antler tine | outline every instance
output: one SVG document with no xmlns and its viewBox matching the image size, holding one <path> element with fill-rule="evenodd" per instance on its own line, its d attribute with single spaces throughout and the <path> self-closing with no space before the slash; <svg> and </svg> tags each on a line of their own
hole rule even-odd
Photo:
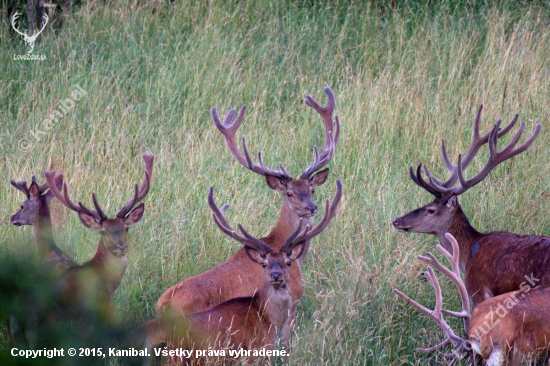
<svg viewBox="0 0 550 366">
<path fill-rule="evenodd" d="M 476 114 L 472 129 L 472 141 L 466 154 L 459 156 L 457 166 L 450 161 L 444 140 L 442 140 L 441 147 L 442 155 L 445 165 L 451 174 L 449 178 L 445 181 L 440 180 L 435 177 L 424 167 L 430 182 L 428 183 L 423 180 L 419 168 L 415 177 L 410 168 L 411 179 L 417 184 L 428 191 L 437 198 L 441 198 L 450 194 L 460 195 L 473 186 L 482 180 L 500 163 L 526 150 L 533 142 L 537 136 L 540 130 L 540 125 L 537 124 L 533 133 L 520 147 L 514 148 L 522 134 L 525 125 L 523 122 L 508 144 L 501 152 L 497 152 L 496 146 L 499 138 L 509 132 L 517 123 L 519 116 L 517 113 L 504 128 L 500 129 L 501 120 L 499 119 L 488 132 L 480 137 L 479 127 L 481 119 L 481 113 L 483 109 L 483 104 L 481 104 Z M 466 180 L 463 173 L 472 161 L 481 147 L 488 143 L 490 152 L 488 161 L 483 169 L 475 176 L 471 180 Z M 460 186 L 455 186 L 456 182 L 460 182 Z"/>
<path fill-rule="evenodd" d="M 486 164 L 479 173 L 467 181 L 463 174 L 465 167 L 460 155 L 459 155 L 457 171 L 460 186 L 454 187 L 452 191 L 454 194 L 459 195 L 480 182 L 499 164 L 519 154 L 524 151 L 534 142 L 540 131 L 541 125 L 537 124 L 532 134 L 522 145 L 517 148 L 515 146 L 519 140 L 523 132 L 525 125 L 524 121 L 520 125 L 520 127 L 508 144 L 502 151 L 498 152 L 497 148 L 498 138 L 499 137 L 498 130 L 500 124 L 498 121 L 494 126 L 489 137 L 489 157 Z"/>
<path fill-rule="evenodd" d="M 247 240 L 246 242 L 240 242 L 242 243 L 246 246 L 257 250 L 264 256 L 268 253 L 273 251 L 269 246 L 260 240 L 253 236 L 248 233 L 239 222 L 237 225 L 239 229 Z"/>
<path fill-rule="evenodd" d="M 437 248 L 448 260 L 452 266 L 452 271 L 445 266 L 432 254 L 428 252 L 425 256 L 418 256 L 419 259 L 428 264 L 427 271 L 424 273 L 430 284 L 434 289 L 436 297 L 436 304 L 433 311 L 430 310 L 416 302 L 398 290 L 394 289 L 395 293 L 409 304 L 416 308 L 436 322 L 446 335 L 447 339 L 435 346 L 418 350 L 424 353 L 432 352 L 451 343 L 457 346 L 460 353 L 463 349 L 463 345 L 464 339 L 456 335 L 452 329 L 442 316 L 445 314 L 463 319 L 464 328 L 466 332 L 469 328 L 470 315 L 469 304 L 469 298 L 464 284 L 460 276 L 459 261 L 460 254 L 458 244 L 455 238 L 450 234 L 446 232 L 445 237 L 452 245 L 453 255 L 439 244 Z M 462 300 L 462 311 L 458 312 L 443 309 L 441 288 L 433 268 L 438 269 L 451 279 L 458 289 Z"/>
<path fill-rule="evenodd" d="M 154 155 L 152 154 L 143 154 L 142 157 L 145 163 L 144 177 L 142 182 L 138 189 L 137 183 L 135 186 L 135 191 L 134 195 L 131 200 L 127 202 L 125 206 L 115 215 L 120 218 L 125 217 L 136 204 L 140 201 L 148 194 L 150 187 L 150 179 L 153 171 Z"/>
<path fill-rule="evenodd" d="M 47 182 L 42 184 L 37 183 L 35 174 L 34 176 L 33 174 L 31 178 L 34 183 L 37 184 L 39 192 L 42 193 L 46 190 L 47 190 L 49 186 Z M 55 177 L 57 178 L 57 176 Z M 57 181 L 57 179 L 55 180 Z"/>
<path fill-rule="evenodd" d="M 235 136 L 237 130 L 243 121 L 247 106 L 243 105 L 234 121 L 232 121 L 235 114 L 235 109 L 230 109 L 224 119 L 223 124 L 220 120 L 216 107 L 212 107 L 211 114 L 213 120 L 218 130 L 221 132 L 225 139 L 229 149 L 232 154 L 241 165 L 257 174 L 264 176 L 268 175 L 272 175 L 282 180 L 291 181 L 292 177 L 284 167 L 279 163 L 281 170 L 279 171 L 273 170 L 266 167 L 261 158 L 261 152 L 258 153 L 260 165 L 256 165 L 251 158 L 247 148 L 245 138 L 242 138 L 242 146 L 244 155 L 239 151 Z"/>
<path fill-rule="evenodd" d="M 45 171 L 44 174 L 50 190 L 55 197 L 65 206 L 70 209 L 77 212 L 81 210 L 80 206 L 73 203 L 70 199 L 67 190 L 67 185 L 65 182 L 63 185 L 63 194 L 60 192 L 55 183 L 55 179 L 56 173 L 54 169 L 50 171 Z"/>
<path fill-rule="evenodd" d="M 318 152 L 317 147 L 314 148 L 315 158 L 313 162 L 308 165 L 301 175 L 302 178 L 308 178 L 316 171 L 320 169 L 327 164 L 333 158 L 335 150 L 338 144 L 340 133 L 340 126 L 338 116 L 335 117 L 335 123 L 333 124 L 332 116 L 335 108 L 335 98 L 331 89 L 327 86 L 324 91 L 327 96 L 327 106 L 323 107 L 316 102 L 310 95 L 306 95 L 305 103 L 319 113 L 324 120 L 325 128 L 325 139 L 323 148 L 320 155 Z"/>
<path fill-rule="evenodd" d="M 285 253 L 290 254 L 295 245 L 301 242 L 304 242 L 305 235 L 307 234 L 310 229 L 310 225 L 305 225 L 305 229 L 304 226 L 305 223 L 303 219 L 300 219 L 298 227 L 295 232 L 294 232 L 286 238 L 283 244 L 280 249 L 280 251 L 287 252 Z"/>
<path fill-rule="evenodd" d="M 416 175 L 412 166 L 409 167 L 409 174 L 412 181 L 416 184 L 422 188 L 428 191 L 428 192 L 436 197 L 441 197 L 441 192 L 432 185 L 425 181 L 422 176 L 421 170 L 423 166 L 429 178 L 433 177 L 429 172 L 425 166 L 421 162 L 418 166 L 416 170 Z"/>
<path fill-rule="evenodd" d="M 338 178 L 336 181 L 337 190 L 331 204 L 327 198 L 325 205 L 325 212 L 323 217 L 317 225 L 310 230 L 307 226 L 304 233 L 297 236 L 289 245 L 294 245 L 302 241 L 312 240 L 311 239 L 319 234 L 326 229 L 329 224 L 336 215 L 339 203 L 341 199 L 342 195 L 342 184 Z"/>
<path fill-rule="evenodd" d="M 154 159 L 156 157 L 152 154 L 143 154 L 142 157 L 145 163 L 145 171 L 144 178 L 140 186 L 139 190 L 138 201 L 142 200 L 148 193 L 150 188 L 150 180 L 152 176 Z"/>
<path fill-rule="evenodd" d="M 470 310 L 469 297 L 465 286 L 460 275 L 459 260 L 460 256 L 459 247 L 457 241 L 450 233 L 446 233 L 445 236 L 447 240 L 451 243 L 453 254 L 449 253 L 440 243 L 437 246 L 438 251 L 444 255 L 451 264 L 452 270 L 450 270 L 445 266 L 431 253 L 427 251 L 426 256 L 418 256 L 419 259 L 428 264 L 436 268 L 450 278 L 457 288 L 460 295 L 462 307 L 460 312 L 457 312 L 443 309 L 443 313 L 463 319 L 465 332 L 469 329 L 470 319 Z"/>
<path fill-rule="evenodd" d="M 27 181 L 25 180 L 20 181 L 10 180 L 10 182 L 15 188 L 19 190 L 25 194 L 28 199 L 30 196 L 29 188 L 27 184 Z"/>
<path fill-rule="evenodd" d="M 258 250 L 263 256 L 273 250 L 265 243 L 249 234 L 242 226 L 239 222 L 238 227 L 242 234 L 240 234 L 235 230 L 231 226 L 227 221 L 224 215 L 225 210 L 227 209 L 228 205 L 224 205 L 220 210 L 214 200 L 214 189 L 211 185 L 208 197 L 208 203 L 211 209 L 213 218 L 217 226 L 222 232 L 246 246 Z"/>
<path fill-rule="evenodd" d="M 432 267 L 428 265 L 427 270 L 424 274 L 430 284 L 434 289 L 436 297 L 436 304 L 433 311 L 413 300 L 402 292 L 396 289 L 392 291 L 410 305 L 417 309 L 417 310 L 431 318 L 443 331 L 447 337 L 447 340 L 458 346 L 462 344 L 464 340 L 460 337 L 456 335 L 452 329 L 443 317 L 442 312 L 443 312 L 442 305 L 442 297 L 441 288 L 437 278 Z M 418 349 L 421 351 L 431 351 L 443 347 L 448 341 L 444 341 L 433 347 L 425 349 Z"/>
<path fill-rule="evenodd" d="M 107 216 L 101 208 L 98 202 L 96 197 L 95 192 L 92 192 L 92 198 L 94 206 L 96 209 L 97 213 L 101 219 L 102 220 L 107 220 L 108 218 Z M 83 208 L 85 208 L 85 206 L 83 206 L 79 201 L 79 205 Z M 136 194 L 137 192 L 137 183 L 136 185 Z"/>
</svg>

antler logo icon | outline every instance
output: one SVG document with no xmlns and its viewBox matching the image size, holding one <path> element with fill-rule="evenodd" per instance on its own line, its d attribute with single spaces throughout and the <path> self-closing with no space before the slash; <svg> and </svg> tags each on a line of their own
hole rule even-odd
<svg viewBox="0 0 550 366">
<path fill-rule="evenodd" d="M 15 24 L 16 19 L 18 19 L 21 14 L 17 12 L 13 15 L 11 24 L 14 30 L 23 37 L 25 42 L 26 42 L 27 52 L 30 55 L 33 51 L 35 43 L 38 37 L 44 30 L 47 24 L 49 19 L 47 15 L 45 13 L 44 15 L 45 21 L 42 28 L 38 31 L 36 31 L 31 35 L 30 36 L 25 33 L 18 30 Z"/>
</svg>

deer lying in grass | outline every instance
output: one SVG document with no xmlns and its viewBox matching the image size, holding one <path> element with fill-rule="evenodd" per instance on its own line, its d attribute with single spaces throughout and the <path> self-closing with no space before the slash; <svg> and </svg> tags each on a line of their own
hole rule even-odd
<svg viewBox="0 0 550 366">
<path fill-rule="evenodd" d="M 264 176 L 269 187 L 280 192 L 284 198 L 278 222 L 271 232 L 259 240 L 270 246 L 274 251 L 278 251 L 287 237 L 297 230 L 301 219 L 308 225 L 313 225 L 313 216 L 317 211 L 317 207 L 313 201 L 314 188 L 325 183 L 328 175 L 328 168 L 313 174 L 331 161 L 338 142 L 340 128 L 337 116 L 333 124 L 333 113 L 335 105 L 335 98 L 329 87 L 324 90 L 328 99 L 327 107 L 322 107 L 310 96 L 306 96 L 306 103 L 318 112 L 323 118 L 325 126 L 325 141 L 321 154 L 315 146 L 315 160 L 305 168 L 299 179 L 294 180 L 281 163 L 279 171 L 269 169 L 264 164 L 260 153 L 258 153 L 259 164 L 253 163 L 243 137 L 242 144 L 244 155 L 238 149 L 235 134 L 244 118 L 246 106 L 242 107 L 236 119 L 232 122 L 235 110 L 231 109 L 221 123 L 216 108 L 212 107 L 212 117 L 216 126 L 224 136 L 231 152 L 238 162 L 255 173 Z M 156 306 L 158 315 L 172 312 L 178 314 L 187 314 L 203 310 L 235 297 L 251 296 L 263 283 L 261 270 L 256 266 L 252 266 L 244 249 L 240 249 L 230 259 L 202 274 L 185 279 L 168 289 L 159 299 Z M 289 335 L 293 326 L 297 306 L 302 294 L 300 265 L 291 267 L 291 276 L 290 289 L 294 302 L 291 316 L 283 332 L 285 338 Z M 296 261 L 299 265 L 309 249 L 309 241 L 306 241 L 302 253 Z M 243 280 L 237 284 L 232 277 L 238 277 Z"/>
<path fill-rule="evenodd" d="M 111 312 L 110 306 L 111 296 L 120 284 L 127 265 L 127 236 L 129 227 L 140 221 L 144 211 L 144 204 L 142 203 L 132 210 L 134 206 L 146 196 L 149 191 L 154 159 L 154 155 L 143 154 L 145 165 L 144 177 L 140 186 L 136 184 L 133 198 L 117 213 L 115 218 L 109 219 L 100 207 L 94 192 L 92 195 L 95 211 L 80 203 L 76 205 L 71 201 L 67 192 L 67 185 L 63 184 L 63 194 L 54 184 L 55 171 L 46 171 L 45 175 L 54 196 L 66 207 L 77 212 L 83 225 L 101 234 L 96 253 L 92 259 L 82 265 L 71 268 L 64 273 L 58 284 L 59 297 L 67 301 L 67 306 L 72 312 L 76 307 L 78 312 L 82 308 L 95 311 L 104 312 L 109 316 Z"/>
<path fill-rule="evenodd" d="M 36 177 L 33 175 L 30 187 L 27 185 L 27 181 L 17 181 L 11 180 L 10 183 L 17 189 L 24 193 L 27 198 L 21 205 L 20 210 L 10 218 L 11 224 L 16 226 L 27 225 L 32 225 L 38 249 L 42 262 L 53 268 L 57 274 L 61 274 L 67 269 L 78 265 L 75 261 L 57 246 L 54 240 L 49 205 L 54 196 L 47 183 L 40 185 L 36 183 Z M 63 183 L 63 174 L 58 174 L 53 177 L 52 183 L 59 189 Z"/>
<path fill-rule="evenodd" d="M 506 127 L 499 131 L 501 120 L 497 121 L 491 130 L 483 136 L 479 135 L 480 118 L 483 105 L 480 105 L 473 126 L 473 141 L 468 151 L 463 158 L 459 154 L 457 166 L 451 163 L 448 157 L 444 141 L 442 141 L 442 153 L 445 164 L 451 174 L 445 182 L 435 178 L 423 164 L 419 165 L 415 173 L 410 166 L 410 177 L 415 183 L 429 192 L 435 197 L 434 201 L 405 215 L 394 220 L 393 225 L 398 230 L 404 232 L 426 233 L 436 235 L 445 249 L 450 250 L 450 245 L 444 235 L 447 231 L 458 239 L 461 254 L 460 268 L 465 274 L 466 287 L 475 307 L 484 300 L 498 295 L 519 289 L 521 283 L 525 281 L 525 276 L 531 276 L 541 280 L 541 284 L 550 284 L 550 237 L 530 235 L 525 236 L 504 232 L 480 233 L 472 227 L 456 198 L 483 180 L 498 164 L 519 154 L 528 148 L 538 136 L 541 126 L 537 124 L 533 133 L 521 146 L 515 148 L 525 127 L 523 122 L 516 134 L 502 151 L 497 150 L 498 138 L 510 131 L 519 118 L 517 114 Z M 471 162 L 480 148 L 488 142 L 489 147 L 489 157 L 486 164 L 477 175 L 467 181 L 463 172 Z M 427 182 L 422 175 L 422 167 L 428 178 Z"/>
<path fill-rule="evenodd" d="M 341 182 L 337 181 L 338 192 L 329 208 L 327 201 L 325 214 L 319 224 L 312 228 L 302 220 L 296 231 L 287 237 L 280 248 L 274 249 L 260 239 L 252 236 L 238 223 L 239 233 L 230 226 L 224 215 L 227 205 L 219 209 L 215 203 L 211 187 L 207 201 L 213 213 L 214 220 L 221 231 L 243 244 L 249 262 L 241 265 L 255 274 L 261 273 L 260 279 L 263 283 L 254 293 L 244 297 L 233 298 L 204 311 L 186 315 L 183 321 L 174 320 L 169 314 L 165 319 L 156 319 L 147 323 L 146 327 L 155 327 L 159 333 L 164 333 L 163 337 L 168 339 L 168 349 L 181 348 L 187 350 L 238 350 L 271 349 L 275 346 L 278 333 L 282 330 L 290 315 L 293 301 L 289 287 L 292 280 L 291 268 L 293 263 L 299 258 L 305 247 L 305 241 L 310 240 L 324 230 L 336 214 L 341 194 Z M 241 279 L 236 275 L 236 269 L 227 276 L 240 285 Z M 191 363 L 194 357 L 190 359 L 183 358 L 171 360 L 176 362 Z M 205 359 L 199 359 L 197 363 L 202 363 Z"/>
<path fill-rule="evenodd" d="M 450 233 L 444 234 L 452 248 L 453 255 L 439 244 L 437 248 L 451 263 L 452 271 L 438 261 L 432 253 L 417 257 L 429 265 L 425 274 L 436 293 L 436 304 L 433 310 L 424 307 L 395 288 L 393 292 L 436 322 L 446 335 L 446 340 L 437 345 L 427 349 L 419 349 L 420 352 L 429 353 L 451 344 L 457 348 L 450 354 L 444 355 L 450 364 L 455 364 L 466 352 L 475 359 L 475 355 L 479 355 L 488 366 L 505 365 L 508 361 L 515 366 L 526 360 L 532 361 L 538 358 L 547 356 L 550 349 L 550 288 L 543 286 L 532 288 L 526 281 L 520 290 L 506 293 L 482 302 L 470 314 L 469 299 L 465 286 L 461 279 L 459 267 L 460 255 L 459 245 Z M 462 310 L 457 312 L 444 309 L 440 285 L 432 267 L 438 269 L 451 279 L 459 291 L 462 303 Z M 465 333 L 469 336 L 467 340 L 456 334 L 443 317 L 443 313 L 463 319 Z"/>
</svg>

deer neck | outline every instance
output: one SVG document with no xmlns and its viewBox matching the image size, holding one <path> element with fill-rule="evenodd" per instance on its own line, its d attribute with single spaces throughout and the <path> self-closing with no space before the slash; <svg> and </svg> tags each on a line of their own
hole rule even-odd
<svg viewBox="0 0 550 366">
<path fill-rule="evenodd" d="M 56 249 L 57 247 L 54 240 L 50 212 L 47 206 L 42 208 L 34 221 L 33 226 L 34 235 L 36 240 L 38 251 L 41 257 L 45 257 L 49 252 Z"/>
<path fill-rule="evenodd" d="M 266 285 L 261 289 L 257 295 L 259 302 L 260 313 L 262 313 L 264 318 L 268 320 L 270 324 L 276 328 L 277 332 L 281 331 L 288 318 L 292 302 L 292 299 L 288 288 L 288 284 L 285 286 L 276 288 L 266 281 Z"/>
<path fill-rule="evenodd" d="M 466 264 L 471 255 L 472 247 L 477 241 L 477 240 L 481 235 L 470 223 L 460 205 L 458 205 L 457 209 L 448 226 L 445 230 L 437 235 L 440 242 L 445 249 L 452 253 L 452 247 L 449 241 L 445 237 L 445 233 L 447 232 L 454 236 L 458 243 L 460 252 L 460 258 L 459 262 L 460 270 L 464 272 Z"/>
<path fill-rule="evenodd" d="M 278 251 L 283 244 L 286 238 L 296 231 L 300 223 L 300 219 L 302 219 L 306 225 L 313 226 L 313 220 L 312 216 L 304 217 L 298 215 L 286 200 L 281 207 L 279 219 L 276 225 L 266 237 L 265 242 L 273 249 Z M 307 240 L 304 246 L 304 250 L 298 259 L 299 264 L 302 259 L 306 255 L 311 241 Z"/>
<path fill-rule="evenodd" d="M 127 255 L 116 255 L 109 251 L 106 244 L 104 243 L 102 238 L 99 242 L 97 251 L 92 259 L 88 262 L 96 271 L 109 290 L 111 296 L 119 286 L 126 269 L 127 263 Z"/>
</svg>

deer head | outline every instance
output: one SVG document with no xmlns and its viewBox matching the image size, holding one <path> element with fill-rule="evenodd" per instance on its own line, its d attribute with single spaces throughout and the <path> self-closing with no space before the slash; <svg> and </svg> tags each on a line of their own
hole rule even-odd
<svg viewBox="0 0 550 366">
<path fill-rule="evenodd" d="M 244 245 L 248 256 L 255 262 L 261 264 L 266 271 L 267 276 L 274 287 L 286 287 L 288 280 L 288 273 L 282 270 L 284 268 L 289 267 L 301 254 L 304 249 L 302 244 L 316 236 L 326 229 L 327 226 L 336 215 L 338 206 L 342 196 L 342 184 L 340 180 L 336 181 L 337 189 L 333 201 L 329 205 L 329 200 L 326 201 L 324 216 L 318 224 L 312 228 L 305 220 L 301 219 L 295 232 L 288 236 L 279 250 L 279 253 L 274 253 L 270 246 L 247 232 L 239 222 L 237 225 L 240 233 L 231 227 L 224 215 L 228 205 L 218 208 L 214 200 L 214 190 L 211 186 L 208 197 L 208 201 L 215 223 L 222 232 Z"/>
<path fill-rule="evenodd" d="M 154 155 L 143 154 L 145 165 L 144 177 L 140 187 L 136 183 L 133 198 L 116 214 L 115 218 L 110 219 L 103 211 L 98 202 L 95 193 L 92 193 L 92 199 L 95 210 L 86 207 L 81 202 L 77 205 L 71 201 L 67 192 L 67 185 L 63 183 L 63 194 L 54 184 L 55 170 L 45 172 L 46 179 L 50 185 L 50 189 L 54 196 L 64 205 L 68 208 L 78 213 L 80 219 L 83 225 L 101 234 L 101 241 L 110 252 L 118 257 L 126 254 L 128 249 L 126 241 L 129 227 L 140 221 L 144 211 L 144 204 L 142 203 L 135 208 L 133 207 L 148 194 L 150 186 L 150 179 L 153 167 Z"/>
<path fill-rule="evenodd" d="M 485 135 L 480 136 L 479 127 L 483 105 L 480 105 L 473 124 L 473 136 L 472 143 L 463 158 L 460 154 L 456 165 L 451 162 L 448 156 L 444 140 L 441 145 L 443 160 L 450 173 L 450 177 L 444 181 L 437 178 L 423 164 L 419 164 L 415 172 L 412 166 L 408 170 L 413 182 L 433 195 L 435 199 L 430 203 L 394 220 L 393 226 L 400 231 L 407 232 L 428 233 L 441 237 L 447 232 L 452 219 L 460 208 L 457 197 L 480 182 L 499 164 L 523 152 L 534 142 L 541 128 L 540 124 L 536 125 L 533 133 L 521 146 L 515 147 L 519 140 L 526 125 L 523 121 L 518 130 L 507 145 L 499 152 L 497 148 L 498 139 L 509 132 L 519 119 L 517 113 L 509 124 L 500 130 L 500 118 Z M 481 147 L 486 144 L 489 146 L 489 156 L 486 164 L 473 178 L 466 179 L 463 172 L 470 164 Z M 423 178 L 422 171 L 423 170 L 428 180 Z"/>
<path fill-rule="evenodd" d="M 30 188 L 27 184 L 27 180 L 19 181 L 10 180 L 10 183 L 17 189 L 24 193 L 27 199 L 21 203 L 20 210 L 10 218 L 10 223 L 16 226 L 27 225 L 33 225 L 39 221 L 42 217 L 49 217 L 49 204 L 54 196 L 49 187 L 48 183 L 41 184 L 41 185 L 36 182 L 36 178 L 33 174 Z M 54 184 L 59 190 L 63 183 L 63 174 L 59 173 L 54 176 L 53 179 Z"/>
<path fill-rule="evenodd" d="M 237 225 L 240 233 L 231 227 L 224 215 L 228 205 L 218 208 L 214 200 L 214 190 L 211 186 L 208 198 L 208 202 L 212 212 L 213 219 L 220 230 L 227 235 L 243 244 L 247 254 L 251 260 L 261 265 L 266 270 L 266 276 L 268 280 L 274 288 L 286 288 L 289 280 L 288 275 L 288 269 L 292 264 L 301 254 L 304 249 L 304 243 L 324 231 L 333 218 L 336 216 L 337 210 L 342 194 L 342 183 L 337 179 L 337 190 L 333 201 L 330 205 L 327 199 L 326 206 L 324 215 L 320 222 L 313 228 L 303 220 L 300 220 L 298 227 L 295 232 L 288 236 L 281 247 L 278 253 L 273 252 L 270 246 L 247 232 L 239 222 Z"/>
<path fill-rule="evenodd" d="M 243 155 L 239 150 L 235 135 L 244 118 L 246 110 L 246 105 L 243 106 L 234 121 L 235 110 L 231 109 L 222 122 L 219 117 L 216 107 L 212 108 L 211 112 L 212 118 L 217 128 L 224 136 L 227 144 L 232 154 L 241 165 L 257 174 L 264 176 L 269 187 L 281 193 L 284 198 L 283 208 L 285 207 L 297 217 L 308 218 L 316 214 L 317 207 L 313 200 L 315 188 L 325 183 L 329 172 L 328 168 L 313 174 L 329 163 L 333 156 L 339 139 L 340 129 L 339 121 L 337 115 L 333 123 L 333 113 L 335 106 L 335 98 L 330 88 L 326 87 L 324 90 L 329 102 L 325 108 L 321 106 L 308 94 L 305 102 L 322 116 L 325 126 L 325 141 L 321 152 L 314 146 L 314 160 L 304 170 L 299 179 L 295 180 L 280 162 L 278 171 L 266 167 L 262 159 L 261 152 L 258 152 L 258 164 L 254 163 L 247 148 L 245 137 L 242 138 L 242 145 Z"/>
<path fill-rule="evenodd" d="M 14 30 L 23 37 L 27 45 L 27 54 L 31 54 L 33 51 L 35 43 L 38 37 L 44 30 L 47 24 L 49 19 L 47 15 L 45 13 L 44 16 L 44 22 L 42 27 L 39 31 L 35 31 L 32 35 L 28 35 L 24 32 L 19 31 L 16 26 L 15 23 L 16 19 L 18 19 L 21 14 L 17 12 L 13 15 L 11 23 Z"/>
</svg>

